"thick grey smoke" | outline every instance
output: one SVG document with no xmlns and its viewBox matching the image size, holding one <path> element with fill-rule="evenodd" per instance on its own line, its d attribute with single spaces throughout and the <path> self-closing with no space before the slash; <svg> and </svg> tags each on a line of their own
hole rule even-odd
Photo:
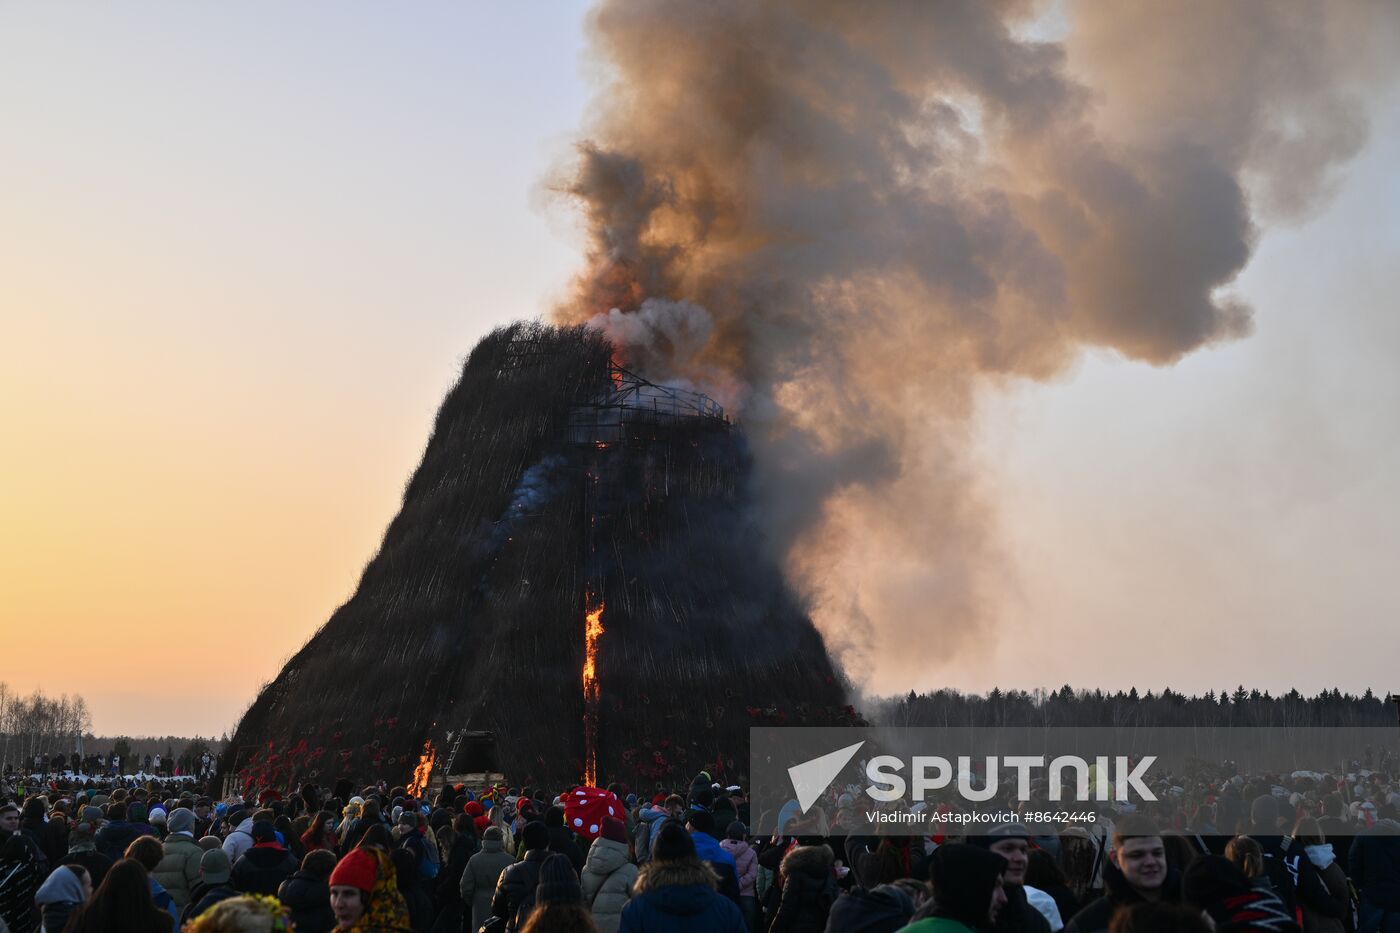
<svg viewBox="0 0 1400 933">
<path fill-rule="evenodd" d="M 690 380 L 740 408 L 757 450 L 765 525 L 828 632 L 849 640 L 848 619 L 867 619 L 876 670 L 905 681 L 988 640 L 1007 581 L 997 549 L 997 517 L 969 453 L 979 393 L 1009 377 L 1053 378 L 1087 346 L 1162 366 L 1210 343 L 1248 335 L 1253 312 L 1228 290 L 1249 258 L 1259 223 L 1310 211 L 1365 141 L 1367 91 L 1393 76 L 1400 8 L 1393 3 L 1275 2 L 1092 3 L 1051 11 L 1029 3 L 811 0 L 604 0 L 590 19 L 595 51 L 605 79 L 577 163 L 561 186 L 581 206 L 591 243 L 587 266 L 557 316 L 601 325 L 647 378 Z M 914 641 L 927 651 L 893 650 Z"/>
</svg>

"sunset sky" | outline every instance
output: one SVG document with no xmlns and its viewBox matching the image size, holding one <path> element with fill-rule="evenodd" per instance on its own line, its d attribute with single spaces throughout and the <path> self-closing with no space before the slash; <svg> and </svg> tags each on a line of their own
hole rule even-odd
<svg viewBox="0 0 1400 933">
<path fill-rule="evenodd" d="M 0 8 L 0 190 L 5 194 L 0 248 L 0 678 L 16 690 L 83 694 L 100 733 L 218 735 L 354 588 L 424 447 L 436 407 L 474 342 L 494 325 L 547 312 L 581 262 L 578 224 L 544 184 L 575 143 L 593 88 L 580 2 L 507 5 L 419 4 L 414 15 L 376 3 L 285 5 L 258 3 L 113 6 L 14 3 Z M 867 689 L 1090 687 L 1400 690 L 1394 667 L 1400 606 L 1400 183 L 1400 101 L 1390 89 L 1370 103 L 1370 138 L 1319 208 L 1296 222 L 1263 225 L 1256 253 L 1233 287 L 1255 308 L 1255 333 L 1157 368 L 1092 351 L 1053 384 L 1015 383 L 982 397 L 975 456 L 994 507 L 1001 614 L 981 653 L 942 664 L 935 607 L 869 660 Z"/>
</svg>

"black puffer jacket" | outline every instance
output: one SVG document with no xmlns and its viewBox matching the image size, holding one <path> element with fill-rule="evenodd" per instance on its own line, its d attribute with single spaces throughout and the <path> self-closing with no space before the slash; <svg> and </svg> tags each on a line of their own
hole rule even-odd
<svg viewBox="0 0 1400 933">
<path fill-rule="evenodd" d="M 547 849 L 534 849 L 526 852 L 523 859 L 507 867 L 501 874 L 492 902 L 492 915 L 506 919 L 506 930 L 512 933 L 524 924 L 525 916 L 517 916 L 521 904 L 527 900 L 532 903 L 542 864 L 545 860 L 555 854 Z"/>
<path fill-rule="evenodd" d="M 565 855 L 569 860 L 577 876 L 581 873 L 585 862 L 585 858 L 576 840 L 575 834 L 566 827 L 562 826 L 548 826 L 550 852 Z"/>
<path fill-rule="evenodd" d="M 770 933 L 823 933 L 827 924 L 828 915 L 838 895 L 833 872 L 834 857 L 831 849 L 824 845 L 795 847 L 783 857 L 781 865 L 783 884 L 780 903 L 769 929 Z"/>
<path fill-rule="evenodd" d="M 856 887 L 841 895 L 833 905 L 829 914 L 825 933 L 893 933 L 909 924 L 914 911 L 913 901 L 907 893 L 894 885 L 882 885 L 870 891 Z"/>
<path fill-rule="evenodd" d="M 281 884 L 277 892 L 278 899 L 291 911 L 293 923 L 297 933 L 328 933 L 335 928 L 336 920 L 330 905 L 327 879 L 299 870 Z"/>
<path fill-rule="evenodd" d="M 259 845 L 250 849 L 240 857 L 232 869 L 230 880 L 231 885 L 243 893 L 276 896 L 280 885 L 297 871 L 298 866 L 294 857 L 282 847 L 269 845 L 264 846 Z"/>
</svg>

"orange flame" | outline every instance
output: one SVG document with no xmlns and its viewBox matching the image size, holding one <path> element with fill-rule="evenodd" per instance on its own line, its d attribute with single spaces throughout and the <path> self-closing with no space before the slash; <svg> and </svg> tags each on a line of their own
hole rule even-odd
<svg viewBox="0 0 1400 933">
<path fill-rule="evenodd" d="M 583 694 L 585 706 L 585 782 L 589 787 L 596 784 L 596 748 L 597 708 L 600 692 L 597 676 L 598 638 L 604 631 L 602 617 L 605 605 L 600 601 L 593 605 L 595 597 L 590 590 L 586 595 L 585 658 L 582 673 Z"/>
<path fill-rule="evenodd" d="M 596 701 L 599 694 L 599 687 L 596 676 L 597 638 L 603 633 L 602 616 L 604 609 L 604 604 L 600 602 L 595 608 L 589 609 L 586 613 L 585 638 L 585 659 L 582 676 L 585 698 Z"/>
<path fill-rule="evenodd" d="M 414 771 L 412 780 L 407 788 L 411 796 L 417 797 L 427 790 L 429 779 L 436 757 L 436 750 L 430 738 L 425 743 L 423 752 L 419 762 Z"/>
</svg>

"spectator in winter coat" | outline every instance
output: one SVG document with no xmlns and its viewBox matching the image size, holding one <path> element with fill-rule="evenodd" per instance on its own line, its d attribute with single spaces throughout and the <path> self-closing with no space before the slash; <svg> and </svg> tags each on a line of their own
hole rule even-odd
<svg viewBox="0 0 1400 933">
<path fill-rule="evenodd" d="M 633 848 L 637 865 L 643 865 L 651 856 L 654 830 L 659 827 L 660 823 L 671 815 L 665 806 L 666 800 L 665 795 L 658 794 L 653 799 L 650 805 L 642 807 L 638 812 L 633 835 Z"/>
<path fill-rule="evenodd" d="M 90 877 L 85 869 L 78 865 L 61 865 L 54 870 L 40 887 L 34 899 L 41 911 L 43 928 L 48 933 L 60 933 L 66 925 L 70 915 L 79 908 L 92 896 L 93 890 Z"/>
<path fill-rule="evenodd" d="M 910 894 L 898 885 L 886 884 L 869 891 L 856 887 L 841 895 L 833 905 L 828 917 L 826 933 L 892 933 L 905 927 L 916 909 Z"/>
<path fill-rule="evenodd" d="M 838 895 L 833 872 L 834 856 L 830 848 L 824 845 L 794 847 L 782 859 L 780 872 L 783 879 L 780 903 L 769 927 L 770 933 L 822 933 L 826 926 L 828 914 Z"/>
<path fill-rule="evenodd" d="M 140 835 L 140 831 L 127 821 L 127 805 L 119 801 L 108 804 L 107 821 L 96 833 L 95 842 L 97 850 L 113 861 L 123 858 L 127 847 Z"/>
<path fill-rule="evenodd" d="M 407 908 L 412 933 L 429 933 L 433 918 L 431 900 L 420 882 L 419 873 L 419 862 L 411 851 L 402 847 L 391 851 L 390 856 L 395 871 L 397 886 Z"/>
<path fill-rule="evenodd" d="M 573 832 L 565 825 L 565 809 L 561 806 L 555 805 L 545 810 L 544 821 L 550 835 L 549 851 L 565 855 L 574 869 L 576 876 L 580 874 L 584 865 L 584 855 Z"/>
<path fill-rule="evenodd" d="M 0 846 L 0 920 L 7 924 L 11 933 L 32 933 L 38 928 L 39 918 L 34 899 L 43 879 L 41 853 L 27 834 L 15 831 Z"/>
<path fill-rule="evenodd" d="M 1282 901 L 1268 884 L 1259 884 L 1225 856 L 1205 855 L 1193 862 L 1183 874 L 1181 885 L 1182 901 L 1193 911 L 1208 913 L 1216 929 L 1260 931 L 1264 933 L 1298 933 L 1298 926 Z"/>
<path fill-rule="evenodd" d="M 251 834 L 255 844 L 233 863 L 230 879 L 231 885 L 242 893 L 275 896 L 280 885 L 298 869 L 297 861 L 277 840 L 275 828 L 270 821 L 258 821 L 253 824 Z"/>
<path fill-rule="evenodd" d="M 461 880 L 470 859 L 480 848 L 472 816 L 460 812 L 454 818 L 448 810 L 437 810 L 430 819 L 443 862 L 437 879 L 431 882 L 436 916 L 434 929 L 456 931 L 464 926 L 463 916 L 471 909 L 465 905 L 460 893 Z"/>
<path fill-rule="evenodd" d="M 100 819 L 100 809 L 88 806 L 82 809 L 83 819 L 69 833 L 69 850 L 62 860 L 64 864 L 81 865 L 90 876 L 94 889 L 100 886 L 114 861 L 98 851 L 95 844 L 96 821 Z"/>
<path fill-rule="evenodd" d="M 215 904 L 226 899 L 239 896 L 239 892 L 228 884 L 231 868 L 227 854 L 220 848 L 205 851 L 201 859 L 201 881 L 191 889 L 191 904 L 182 912 L 181 921 L 182 925 L 196 918 Z"/>
<path fill-rule="evenodd" d="M 657 831 L 651 860 L 640 870 L 631 901 L 624 907 L 618 933 L 746 933 L 742 914 L 732 900 L 716 893 L 716 875 L 697 855 L 692 837 L 681 826 L 664 822 Z"/>
<path fill-rule="evenodd" d="M 734 901 L 737 907 L 739 900 L 739 888 L 737 867 L 733 856 L 722 848 L 716 838 L 713 815 L 707 810 L 691 810 L 686 813 L 686 828 L 691 834 L 698 856 L 714 870 L 718 878 L 718 889 L 720 893 Z"/>
<path fill-rule="evenodd" d="M 128 804 L 128 820 L 133 834 L 137 837 L 144 835 L 160 839 L 160 834 L 148 819 L 148 812 L 146 804 L 140 801 Z"/>
<path fill-rule="evenodd" d="M 1379 810 L 1382 818 L 1377 825 L 1357 836 L 1352 844 L 1349 856 L 1350 877 L 1358 889 L 1360 897 L 1359 913 L 1360 933 L 1400 933 L 1400 835 L 1400 822 L 1395 821 L 1393 808 L 1387 805 Z"/>
<path fill-rule="evenodd" d="M 540 868 L 545 859 L 552 854 L 548 848 L 550 840 L 548 829 L 541 822 L 531 821 L 523 827 L 521 835 L 524 846 L 524 858 L 506 868 L 501 874 L 492 900 L 491 913 L 505 920 L 507 933 L 514 933 L 523 925 L 525 918 L 519 911 L 523 903 L 531 897 L 539 879 Z"/>
<path fill-rule="evenodd" d="M 251 814 L 242 809 L 230 811 L 228 822 L 235 827 L 225 838 L 223 844 L 223 851 L 228 855 L 230 864 L 236 864 L 239 858 L 255 844 L 252 835 L 252 829 L 254 821 Z"/>
<path fill-rule="evenodd" d="M 860 883 L 870 889 L 905 878 L 921 879 L 927 877 L 928 868 L 921 841 L 913 837 L 903 836 L 887 836 L 880 839 L 873 849 L 858 843 L 854 847 L 848 843 L 846 851 Z"/>
<path fill-rule="evenodd" d="M 194 813 L 187 809 L 176 809 L 167 817 L 167 825 L 170 832 L 163 844 L 163 858 L 152 873 L 156 879 L 170 894 L 181 913 L 189 905 L 193 888 L 200 880 L 200 864 L 204 851 L 193 838 Z"/>
<path fill-rule="evenodd" d="M 152 902 L 159 908 L 168 912 L 174 922 L 179 923 L 180 913 L 172 897 L 152 874 L 163 858 L 163 849 L 160 842 L 152 836 L 143 835 L 134 840 L 128 847 L 124 857 L 138 861 L 147 872 Z"/>
<path fill-rule="evenodd" d="M 402 811 L 398 820 L 398 845 L 407 851 L 413 856 L 416 875 L 427 858 L 425 851 L 427 845 L 425 832 L 420 825 L 420 815 L 416 809 Z"/>
<path fill-rule="evenodd" d="M 1345 803 L 1340 793 L 1333 792 L 1325 795 L 1322 799 L 1322 816 L 1318 821 L 1319 828 L 1324 837 L 1333 848 L 1337 864 L 1345 875 L 1350 876 L 1348 856 L 1354 837 L 1355 827 L 1344 817 Z"/>
<path fill-rule="evenodd" d="M 968 933 L 972 931 L 990 931 L 1005 901 L 1003 877 L 1007 864 L 1005 859 L 986 849 L 960 844 L 946 844 L 936 849 L 929 861 L 929 873 L 933 896 L 925 915 L 906 928 L 907 933 Z"/>
<path fill-rule="evenodd" d="M 1114 827 L 1114 845 L 1104 869 L 1105 895 L 1082 908 L 1065 927 L 1067 933 L 1100 933 L 1107 930 L 1113 913 L 1124 906 L 1145 901 L 1175 901 L 1179 899 L 1179 878 L 1167 868 L 1165 847 L 1158 828 L 1144 816 L 1130 815 Z"/>
<path fill-rule="evenodd" d="M 971 838 L 969 842 L 984 847 L 1006 859 L 1008 864 L 1003 877 L 1007 902 L 999 912 L 995 929 L 999 933 L 1051 933 L 1052 926 L 1047 917 L 1030 904 L 1025 884 L 1030 840 L 1029 832 L 1022 823 L 1009 823 L 995 828 L 989 835 Z M 1036 898 L 1043 898 L 1053 915 L 1053 929 L 1058 930 L 1064 926 L 1051 898 L 1035 890 Z"/>
<path fill-rule="evenodd" d="M 720 842 L 721 847 L 735 860 L 739 891 L 739 904 L 749 929 L 756 929 L 758 915 L 757 887 L 758 867 L 757 856 L 753 849 L 745 840 L 747 828 L 742 821 L 734 820 L 727 826 L 725 839 Z"/>
<path fill-rule="evenodd" d="M 1288 913 L 1293 914 L 1295 903 L 1295 894 L 1291 874 L 1284 861 L 1286 840 L 1280 827 L 1279 800 L 1270 794 L 1260 794 L 1252 802 L 1250 812 L 1250 828 L 1248 834 L 1258 845 L 1262 869 L 1260 873 L 1247 869 L 1246 874 L 1253 878 L 1266 877 L 1271 889 L 1283 900 Z"/>
<path fill-rule="evenodd" d="M 605 817 L 601 825 L 601 833 L 590 846 L 581 877 L 582 901 L 588 905 L 594 921 L 601 933 L 617 933 L 622 911 L 630 899 L 632 887 L 638 876 L 638 868 L 628 860 L 628 836 L 625 824 L 614 817 Z"/>
<path fill-rule="evenodd" d="M 46 873 L 49 868 L 58 864 L 66 850 L 66 824 L 60 813 L 53 821 L 48 819 L 45 797 L 31 797 L 25 801 L 21 815 L 20 831 L 29 835 L 42 856 L 42 864 Z"/>
<path fill-rule="evenodd" d="M 282 883 L 277 892 L 278 899 L 290 910 L 295 930 L 299 933 L 328 933 L 335 928 L 336 919 L 330 905 L 329 878 L 337 862 L 335 852 L 324 849 L 317 849 L 308 852 L 302 861 L 300 869 Z"/>
<path fill-rule="evenodd" d="M 504 870 L 515 862 L 515 857 L 505 850 L 501 827 L 490 826 L 484 832 L 481 844 L 481 850 L 470 858 L 460 880 L 459 891 L 466 909 L 471 911 L 471 931 L 478 930 L 492 914 L 491 909 L 493 893 Z"/>
<path fill-rule="evenodd" d="M 528 906 L 528 919 L 522 929 L 524 933 L 592 933 L 597 929 L 584 902 L 578 877 L 566 855 L 552 852 L 541 866 L 540 878 Z"/>
<path fill-rule="evenodd" d="M 1346 933 L 1350 910 L 1350 897 L 1347 877 L 1336 860 L 1332 846 L 1326 842 L 1317 821 L 1311 818 L 1304 818 L 1298 822 L 1292 835 L 1295 845 L 1302 848 L 1308 864 L 1299 866 L 1300 877 L 1298 900 L 1303 919 L 1303 933 Z M 1306 883 L 1304 871 L 1315 880 L 1314 884 Z"/>
</svg>

